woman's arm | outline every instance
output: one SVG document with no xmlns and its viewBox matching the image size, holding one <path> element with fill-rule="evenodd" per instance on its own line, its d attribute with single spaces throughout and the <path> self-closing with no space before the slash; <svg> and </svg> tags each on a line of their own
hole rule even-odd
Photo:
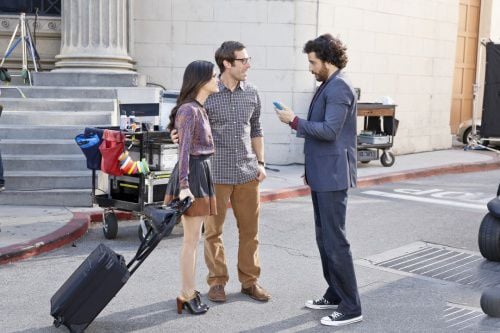
<svg viewBox="0 0 500 333">
<path fill-rule="evenodd" d="M 189 182 L 188 178 L 189 174 L 189 160 L 190 150 L 194 132 L 196 117 L 195 110 L 189 105 L 184 104 L 180 107 L 177 113 L 175 122 L 179 137 L 178 157 L 179 181 L 180 190 L 189 188 Z"/>
</svg>

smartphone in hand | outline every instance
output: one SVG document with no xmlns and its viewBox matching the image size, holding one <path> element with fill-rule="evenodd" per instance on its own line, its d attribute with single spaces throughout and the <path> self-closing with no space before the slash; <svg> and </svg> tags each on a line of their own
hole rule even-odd
<svg viewBox="0 0 500 333">
<path fill-rule="evenodd" d="M 284 110 L 284 107 L 280 102 L 274 101 L 273 100 L 273 104 L 277 110 L 281 111 Z"/>
</svg>

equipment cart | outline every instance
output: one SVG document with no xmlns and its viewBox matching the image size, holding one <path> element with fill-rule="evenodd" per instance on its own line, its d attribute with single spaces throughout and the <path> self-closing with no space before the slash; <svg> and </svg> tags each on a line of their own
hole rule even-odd
<svg viewBox="0 0 500 333">
<path fill-rule="evenodd" d="M 106 239 L 115 239 L 118 231 L 118 220 L 114 210 L 133 212 L 138 215 L 140 222 L 138 233 L 141 240 L 145 237 L 150 223 L 144 214 L 144 209 L 147 205 L 162 204 L 167 184 L 174 166 L 177 160 L 177 145 L 173 144 L 168 133 L 163 131 L 144 131 L 142 132 L 122 132 L 125 136 L 125 146 L 134 160 L 141 160 L 145 158 L 149 164 L 150 172 L 145 175 L 141 173 L 132 175 L 114 176 L 101 173 L 101 175 L 107 176 L 107 181 L 99 181 L 100 185 L 107 189 L 101 189 L 105 194 L 96 194 L 96 171 L 93 169 L 92 182 L 92 194 L 93 202 L 104 209 L 103 214 L 103 231 Z M 114 126 L 105 129 L 120 130 Z"/>
<path fill-rule="evenodd" d="M 393 145 L 394 137 L 396 133 L 398 122 L 395 116 L 395 111 L 396 105 L 389 105 L 378 103 L 357 103 L 357 113 L 358 117 L 363 117 L 363 129 L 358 136 L 357 151 L 358 160 L 362 163 L 369 163 L 370 161 L 380 159 L 381 164 L 386 167 L 392 166 L 395 161 L 395 157 L 390 150 Z M 379 153 L 381 149 L 382 154 Z"/>
</svg>

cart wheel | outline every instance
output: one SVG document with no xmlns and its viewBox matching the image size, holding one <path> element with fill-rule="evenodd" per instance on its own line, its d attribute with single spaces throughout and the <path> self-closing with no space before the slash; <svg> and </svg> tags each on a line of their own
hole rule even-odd
<svg viewBox="0 0 500 333">
<path fill-rule="evenodd" d="M 388 167 L 392 166 L 395 162 L 395 156 L 390 152 L 388 152 L 384 151 L 380 158 L 381 163 L 384 167 Z"/>
<path fill-rule="evenodd" d="M 361 161 L 362 164 L 366 164 L 370 163 L 369 159 L 368 161 Z"/>
<path fill-rule="evenodd" d="M 104 211 L 103 214 L 103 232 L 106 239 L 115 239 L 117 235 L 118 229 L 118 221 L 116 216 L 114 212 L 112 210 L 110 211 Z"/>
<path fill-rule="evenodd" d="M 149 229 L 150 225 L 150 223 L 148 219 L 145 219 L 141 217 L 141 219 L 138 228 L 138 236 L 141 242 L 144 241 L 146 235 Z"/>
<path fill-rule="evenodd" d="M 483 312 L 489 316 L 494 317 L 500 317 L 500 288 L 493 287 L 485 290 L 481 295 L 480 304 Z"/>
<path fill-rule="evenodd" d="M 500 261 L 500 220 L 490 213 L 487 213 L 483 219 L 480 226 L 478 238 L 478 243 L 480 251 L 484 258 L 491 261 Z"/>
</svg>

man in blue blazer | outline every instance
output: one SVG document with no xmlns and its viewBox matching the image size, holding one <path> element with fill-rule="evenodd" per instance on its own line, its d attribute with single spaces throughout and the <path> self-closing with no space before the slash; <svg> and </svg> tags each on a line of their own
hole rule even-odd
<svg viewBox="0 0 500 333">
<path fill-rule="evenodd" d="M 298 118 L 291 109 L 277 110 L 279 119 L 297 131 L 297 136 L 305 138 L 304 152 L 305 156 L 305 169 L 304 182 L 310 186 L 314 212 L 316 239 L 320 254 L 324 277 L 329 285 L 323 297 L 306 302 L 306 307 L 314 309 L 334 309 L 333 313 L 321 319 L 322 325 L 339 326 L 362 321 L 361 307 L 349 241 L 346 237 L 345 224 L 348 187 L 356 187 L 356 105 L 357 97 L 351 85 L 342 71 L 347 63 L 346 49 L 342 42 L 328 33 L 305 43 L 303 51 L 308 57 L 310 71 L 321 84 L 311 101 L 307 119 Z"/>
</svg>

